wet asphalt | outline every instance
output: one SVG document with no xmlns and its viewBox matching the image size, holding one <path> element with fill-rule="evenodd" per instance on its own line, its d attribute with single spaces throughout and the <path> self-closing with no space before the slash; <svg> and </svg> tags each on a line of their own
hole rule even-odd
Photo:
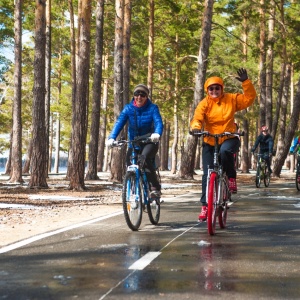
<svg viewBox="0 0 300 300">
<path fill-rule="evenodd" d="M 10 251 L 0 254 L 0 299 L 56 299 L 212 299 L 216 298 L 229 299 L 300 299 L 300 195 L 292 181 L 277 183 L 271 181 L 270 188 L 256 188 L 254 183 L 239 186 L 238 194 L 233 196 L 234 203 L 229 209 L 226 229 L 217 228 L 215 237 L 207 233 L 206 223 L 198 223 L 197 219 L 200 209 L 199 201 L 200 193 L 192 188 L 183 195 L 165 199 L 161 209 L 161 218 L 158 226 L 151 225 L 145 212 L 139 232 L 133 232 L 127 227 L 122 213 L 75 228 L 42 238 Z"/>
</svg>

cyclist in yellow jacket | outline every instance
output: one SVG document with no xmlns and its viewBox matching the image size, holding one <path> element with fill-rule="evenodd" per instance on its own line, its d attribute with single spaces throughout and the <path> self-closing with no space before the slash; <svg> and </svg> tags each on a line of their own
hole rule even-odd
<svg viewBox="0 0 300 300">
<path fill-rule="evenodd" d="M 207 79 L 204 86 L 207 96 L 200 102 L 195 110 L 193 119 L 190 123 L 191 130 L 201 130 L 208 131 L 213 134 L 219 134 L 223 132 L 236 132 L 236 126 L 234 120 L 235 113 L 244 109 L 252 105 L 256 97 L 256 91 L 251 81 L 249 80 L 246 69 L 241 68 L 237 71 L 238 75 L 236 79 L 242 82 L 243 94 L 235 93 L 224 93 L 224 81 L 219 77 L 211 77 Z M 234 158 L 233 153 L 237 152 L 240 145 L 239 137 L 225 137 L 220 140 L 220 151 L 223 168 L 229 179 L 229 188 L 233 193 L 237 193 L 236 178 L 236 171 L 234 167 Z M 214 138 L 210 137 L 204 137 L 202 156 L 203 166 L 202 189 L 202 195 L 200 200 L 202 204 L 202 209 L 198 219 L 204 221 L 207 217 L 206 188 L 208 171 L 208 167 L 213 165 L 214 142 Z"/>
</svg>

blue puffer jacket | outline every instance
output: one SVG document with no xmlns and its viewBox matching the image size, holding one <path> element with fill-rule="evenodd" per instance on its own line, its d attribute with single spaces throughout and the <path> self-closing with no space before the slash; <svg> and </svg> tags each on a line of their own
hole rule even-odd
<svg viewBox="0 0 300 300">
<path fill-rule="evenodd" d="M 144 135 L 148 133 L 157 133 L 162 136 L 163 128 L 163 124 L 161 116 L 157 105 L 152 103 L 148 97 L 146 104 L 141 107 L 137 107 L 133 105 L 134 98 L 128 105 L 127 103 L 124 108 L 120 114 L 108 138 L 109 139 L 116 139 L 119 134 L 127 122 L 128 120 L 128 136 L 129 140 L 133 140 L 135 136 L 140 136 Z"/>
</svg>

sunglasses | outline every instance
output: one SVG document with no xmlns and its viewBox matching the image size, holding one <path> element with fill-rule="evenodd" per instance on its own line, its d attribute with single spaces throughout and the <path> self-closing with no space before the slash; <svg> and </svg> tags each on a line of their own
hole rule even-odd
<svg viewBox="0 0 300 300">
<path fill-rule="evenodd" d="M 145 92 L 141 91 L 136 91 L 135 93 L 134 91 L 134 96 L 138 97 L 139 96 L 144 97 L 142 98 L 147 97 L 147 94 Z"/>
<path fill-rule="evenodd" d="M 207 89 L 210 91 L 212 91 L 216 90 L 217 91 L 221 90 L 221 87 L 219 86 L 211 86 Z"/>
</svg>

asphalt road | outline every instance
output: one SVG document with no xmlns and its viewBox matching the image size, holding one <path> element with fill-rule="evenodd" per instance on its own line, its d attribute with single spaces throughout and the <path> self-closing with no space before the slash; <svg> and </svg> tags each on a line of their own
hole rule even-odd
<svg viewBox="0 0 300 300">
<path fill-rule="evenodd" d="M 227 228 L 222 230 L 218 228 L 215 236 L 208 235 L 205 223 L 198 223 L 197 219 L 200 208 L 199 203 L 200 194 L 192 190 L 181 196 L 166 200 L 162 205 L 161 218 L 158 226 L 151 225 L 145 213 L 140 231 L 134 232 L 128 229 L 121 212 L 97 221 L 92 221 L 73 229 L 62 230 L 7 252 L 0 254 L 0 299 L 30 300 L 37 299 L 209 299 L 300 299 L 300 204 L 299 193 L 292 182 L 271 183 L 270 187 L 257 189 L 254 184 L 239 186 L 239 192 L 234 197 L 235 202 L 228 212 Z"/>
</svg>

